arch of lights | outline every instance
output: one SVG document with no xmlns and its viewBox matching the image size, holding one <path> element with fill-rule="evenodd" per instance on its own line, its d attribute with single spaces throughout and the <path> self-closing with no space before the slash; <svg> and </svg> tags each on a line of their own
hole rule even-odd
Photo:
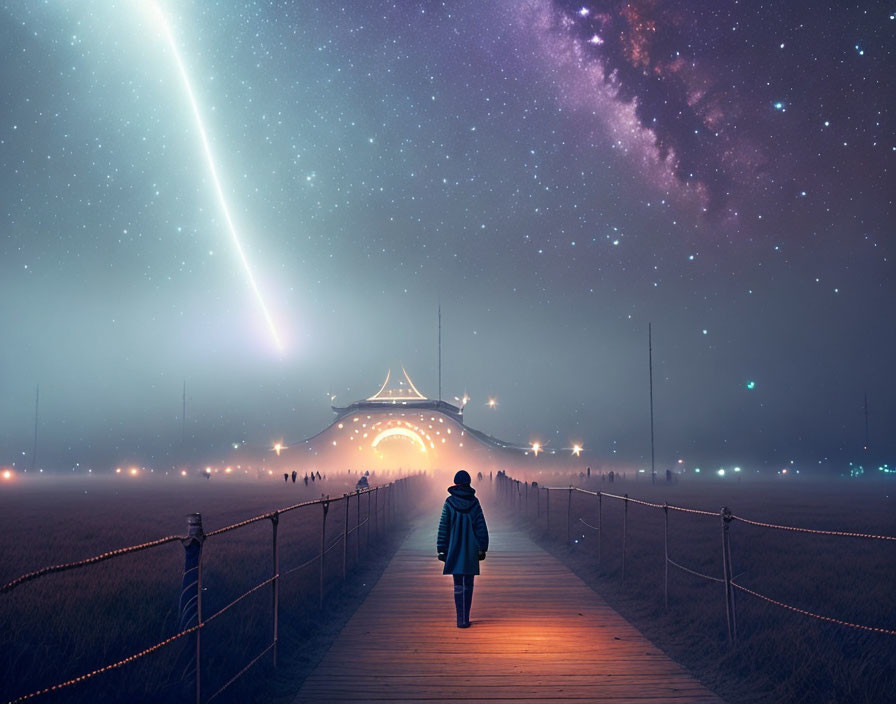
<svg viewBox="0 0 896 704">
<path fill-rule="evenodd" d="M 457 447 L 464 447 L 464 429 L 452 428 L 453 423 L 441 415 L 434 415 L 407 413 L 396 413 L 389 412 L 386 418 L 369 415 L 354 415 L 350 418 L 345 418 L 336 424 L 337 431 L 345 431 L 349 442 L 356 442 L 360 452 L 366 446 L 376 448 L 382 440 L 393 437 L 405 438 L 419 446 L 422 451 L 433 450 L 448 443 L 449 439 L 457 439 Z M 332 444 L 337 445 L 335 439 Z"/>
<path fill-rule="evenodd" d="M 415 432 L 406 428 L 398 427 L 392 427 L 382 431 L 376 436 L 371 444 L 373 448 L 377 447 L 380 442 L 385 439 L 396 436 L 405 437 L 410 439 L 419 445 L 421 452 L 426 452 L 427 448 L 423 439 Z"/>
</svg>

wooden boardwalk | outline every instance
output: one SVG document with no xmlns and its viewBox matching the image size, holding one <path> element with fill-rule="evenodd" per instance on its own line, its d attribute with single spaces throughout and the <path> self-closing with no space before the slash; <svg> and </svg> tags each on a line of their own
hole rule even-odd
<svg viewBox="0 0 896 704">
<path fill-rule="evenodd" d="M 456 628 L 451 577 L 441 575 L 442 564 L 434 558 L 438 513 L 418 523 L 371 592 L 302 687 L 295 704 L 334 702 L 553 702 L 567 704 L 594 702 L 635 704 L 640 702 L 680 704 L 722 702 L 629 624 L 565 566 L 486 507 L 492 546 L 476 580 L 469 629 Z"/>
</svg>

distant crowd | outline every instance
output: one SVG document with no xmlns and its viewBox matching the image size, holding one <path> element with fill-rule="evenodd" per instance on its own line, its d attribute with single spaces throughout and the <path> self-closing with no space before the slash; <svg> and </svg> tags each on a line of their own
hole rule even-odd
<svg viewBox="0 0 896 704">
<path fill-rule="evenodd" d="M 305 486 L 309 486 L 309 481 L 311 483 L 324 481 L 328 478 L 326 474 L 322 474 L 318 471 L 312 470 L 310 473 L 306 472 L 302 478 Z M 365 470 L 362 472 L 359 471 L 360 476 L 356 483 L 356 489 L 360 490 L 369 488 L 370 484 L 370 477 L 376 473 L 369 470 Z M 285 484 L 291 482 L 294 484 L 298 482 L 298 471 L 294 469 L 291 473 L 285 471 L 283 476 Z M 352 474 L 352 470 L 347 470 L 348 474 Z"/>
</svg>

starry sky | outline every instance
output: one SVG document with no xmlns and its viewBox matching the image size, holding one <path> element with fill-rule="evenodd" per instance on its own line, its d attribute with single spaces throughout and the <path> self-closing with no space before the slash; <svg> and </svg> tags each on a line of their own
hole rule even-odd
<svg viewBox="0 0 896 704">
<path fill-rule="evenodd" d="M 331 422 L 330 397 L 340 406 L 374 393 L 388 370 L 404 366 L 422 392 L 437 397 L 437 310 L 442 309 L 443 398 L 468 394 L 467 423 L 509 442 L 583 443 L 592 463 L 649 459 L 648 323 L 652 324 L 657 459 L 775 466 L 788 460 L 838 471 L 864 455 L 864 393 L 869 397 L 870 461 L 892 461 L 896 445 L 894 286 L 894 4 L 818 2 L 482 0 L 439 2 L 207 0 L 1 0 L 0 5 L 0 382 L 0 465 L 31 466 L 36 385 L 40 385 L 39 465 L 56 471 L 134 462 L 160 467 L 209 461 L 236 441 L 261 451 L 275 440 L 308 438 Z M 192 85 L 231 219 L 284 348 L 278 350 L 234 244 L 207 162 L 196 119 L 165 27 L 167 23 Z M 181 439 L 181 395 L 187 381 L 187 443 Z"/>
</svg>

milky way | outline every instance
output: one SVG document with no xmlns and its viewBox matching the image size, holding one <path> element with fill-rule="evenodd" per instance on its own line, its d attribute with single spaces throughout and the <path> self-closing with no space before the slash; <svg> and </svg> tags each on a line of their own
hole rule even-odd
<svg viewBox="0 0 896 704">
<path fill-rule="evenodd" d="M 832 11 L 804 1 L 755 7 L 755 3 L 646 0 L 615 2 L 571 2 L 567 0 L 533 0 L 521 16 L 540 36 L 546 59 L 561 67 L 574 64 L 579 74 L 566 74 L 561 90 L 579 105 L 593 106 L 633 144 L 645 141 L 630 123 L 634 121 L 649 134 L 655 158 L 681 182 L 699 190 L 708 210 L 731 212 L 761 192 L 786 199 L 801 195 L 808 168 L 814 188 L 833 189 L 836 181 L 854 175 L 846 163 L 858 151 L 879 170 L 892 149 L 892 127 L 886 114 L 893 97 L 885 88 L 894 21 L 879 6 Z M 850 155 L 832 153 L 838 146 L 851 149 Z M 615 109 L 606 108 L 608 94 L 618 103 Z M 596 70 L 603 85 L 596 88 L 592 76 Z M 845 138 L 838 145 L 832 131 Z"/>
</svg>

